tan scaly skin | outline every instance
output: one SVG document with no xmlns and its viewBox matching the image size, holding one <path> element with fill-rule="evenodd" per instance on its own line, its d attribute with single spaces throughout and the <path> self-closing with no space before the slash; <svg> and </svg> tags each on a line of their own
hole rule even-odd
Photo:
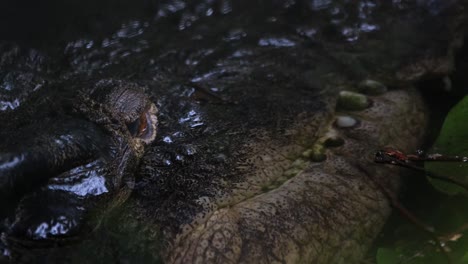
<svg viewBox="0 0 468 264">
<path fill-rule="evenodd" d="M 320 144 L 330 137 L 344 139 L 344 146 L 325 148 L 326 161 L 314 162 L 303 155 L 311 147 L 296 145 L 284 145 L 266 138 L 247 147 L 252 154 L 243 165 L 247 174 L 246 183 L 241 186 L 234 186 L 230 195 L 236 197 L 221 204 L 207 200 L 203 208 L 213 208 L 201 214 L 180 233 L 173 237 L 166 253 L 166 262 L 172 263 L 353 263 L 361 259 L 385 222 L 390 212 L 389 202 L 361 168 L 365 168 L 375 181 L 379 181 L 392 192 L 397 192 L 399 187 L 399 170 L 373 165 L 373 152 L 380 146 L 389 145 L 411 151 L 419 145 L 425 125 L 424 107 L 418 94 L 412 89 L 390 91 L 382 95 L 370 97 L 373 105 L 361 111 L 340 111 L 328 113 L 327 117 L 309 125 L 318 128 L 317 139 L 312 145 Z M 354 127 L 343 128 L 336 124 L 337 116 L 353 116 L 358 123 Z M 295 134 L 306 128 L 302 125 L 298 125 L 291 129 Z M 261 186 L 272 186 L 270 191 Z M 292 160 L 286 157 L 299 157 Z"/>
</svg>

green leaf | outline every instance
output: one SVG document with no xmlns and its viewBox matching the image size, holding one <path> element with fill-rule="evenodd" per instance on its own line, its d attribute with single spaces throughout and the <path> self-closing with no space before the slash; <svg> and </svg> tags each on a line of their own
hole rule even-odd
<svg viewBox="0 0 468 264">
<path fill-rule="evenodd" d="M 379 248 L 377 252 L 377 257 L 376 255 L 377 260 L 377 264 L 395 264 L 399 263 L 399 260 L 397 252 L 395 250 L 387 248 Z"/>
<path fill-rule="evenodd" d="M 465 96 L 458 104 L 451 109 L 445 120 L 440 133 L 430 152 L 450 156 L 468 156 L 468 96 Z M 456 179 L 467 184 L 468 184 L 468 162 L 425 162 L 425 169 L 429 172 L 444 177 Z M 432 185 L 438 190 L 451 195 L 454 195 L 462 192 L 468 194 L 464 189 L 456 185 L 439 180 L 429 179 Z"/>
<path fill-rule="evenodd" d="M 468 252 L 466 253 L 465 253 L 461 260 L 462 263 L 468 263 Z"/>
</svg>

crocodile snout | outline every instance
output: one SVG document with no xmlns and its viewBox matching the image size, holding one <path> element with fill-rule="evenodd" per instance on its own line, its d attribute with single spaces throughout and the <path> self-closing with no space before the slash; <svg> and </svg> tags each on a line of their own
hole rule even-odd
<svg viewBox="0 0 468 264">
<path fill-rule="evenodd" d="M 178 234 L 174 238 L 166 254 L 168 263 L 272 263 L 276 262 L 291 263 L 354 263 L 363 256 L 390 213 L 389 203 L 373 181 L 377 181 L 394 193 L 399 189 L 398 169 L 377 167 L 372 163 L 375 150 L 387 145 L 411 151 L 417 147 L 425 126 L 424 106 L 417 92 L 411 89 L 389 91 L 375 95 L 360 95 L 370 102 L 363 108 L 349 110 L 341 104 L 329 114 L 323 123 L 297 123 L 293 130 L 297 141 L 311 125 L 319 131 L 314 141 L 305 146 L 298 141 L 284 145 L 274 140 L 259 141 L 249 146 L 250 154 L 242 164 L 249 172 L 245 182 L 238 183 L 229 194 L 232 200 L 219 204 L 207 200 L 204 208 L 214 208 L 205 211 Z M 313 153 L 322 153 L 323 159 L 313 159 Z M 311 113 L 301 119 L 316 120 Z"/>
</svg>

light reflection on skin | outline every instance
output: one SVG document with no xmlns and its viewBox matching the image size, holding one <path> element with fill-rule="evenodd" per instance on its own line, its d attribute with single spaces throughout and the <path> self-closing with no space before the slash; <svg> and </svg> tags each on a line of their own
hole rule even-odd
<svg viewBox="0 0 468 264">
<path fill-rule="evenodd" d="M 36 239 L 46 239 L 50 235 L 54 235 L 54 236 L 67 234 L 71 229 L 77 225 L 76 221 L 72 219 L 69 219 L 65 216 L 61 215 L 54 219 L 51 219 L 49 223 L 45 222 L 40 224 L 34 229 L 28 229 L 28 235 Z"/>
<path fill-rule="evenodd" d="M 319 10 L 325 9 L 329 7 L 332 1 L 330 0 L 312 0 L 310 3 L 311 9 L 316 11 Z"/>
<path fill-rule="evenodd" d="M 106 184 L 105 171 L 101 168 L 104 161 L 100 160 L 95 161 L 75 168 L 49 180 L 49 184 L 37 192 L 36 196 L 30 197 L 23 201 L 13 225 L 13 229 L 18 228 L 19 233 L 26 224 L 25 235 L 31 239 L 36 240 L 40 240 L 69 235 L 78 229 L 81 224 L 81 219 L 88 208 L 86 204 L 89 198 L 101 195 L 110 192 Z M 33 218 L 29 217 L 31 213 L 37 212 L 38 214 Z"/>
<path fill-rule="evenodd" d="M 99 175 L 93 171 L 91 176 L 84 178 L 81 182 L 72 184 L 60 185 L 49 185 L 47 189 L 54 190 L 61 190 L 74 193 L 75 194 L 82 197 L 90 195 L 97 196 L 109 192 L 105 184 L 105 178 Z"/>
<path fill-rule="evenodd" d="M 284 47 L 292 47 L 296 45 L 296 43 L 286 38 L 263 38 L 259 40 L 258 44 L 261 46 L 265 46 Z"/>
<path fill-rule="evenodd" d="M 104 176 L 100 172 L 99 167 L 102 162 L 98 160 L 89 164 L 75 168 L 69 172 L 67 174 L 64 178 L 59 178 L 51 179 L 52 183 L 47 186 L 48 189 L 53 190 L 60 190 L 70 192 L 79 196 L 84 197 L 89 195 L 96 196 L 109 192 L 108 188 L 106 186 L 106 180 Z"/>
<path fill-rule="evenodd" d="M 0 99 L 0 111 L 4 111 L 9 109 L 12 110 L 17 109 L 15 108 L 19 107 L 20 103 L 18 99 L 13 100 L 15 101 L 1 101 Z"/>
<path fill-rule="evenodd" d="M 0 169 L 5 169 L 12 168 L 17 166 L 22 162 L 24 161 L 24 155 L 20 154 L 22 155 L 16 156 L 14 156 L 11 160 L 4 162 L 3 161 L 0 165 Z"/>
<path fill-rule="evenodd" d="M 370 32 L 374 31 L 379 29 L 379 27 L 380 26 L 371 24 L 365 23 L 363 23 L 362 25 L 361 23 L 360 30 L 367 33 Z"/>
<path fill-rule="evenodd" d="M 179 124 L 188 123 L 191 128 L 195 128 L 204 125 L 204 123 L 201 115 L 196 111 L 192 109 L 192 110 L 189 111 L 186 116 L 179 119 Z"/>
</svg>

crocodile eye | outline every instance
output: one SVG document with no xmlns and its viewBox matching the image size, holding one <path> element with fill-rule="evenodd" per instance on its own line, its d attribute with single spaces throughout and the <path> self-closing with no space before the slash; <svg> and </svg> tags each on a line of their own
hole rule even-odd
<svg viewBox="0 0 468 264">
<path fill-rule="evenodd" d="M 158 120 L 156 115 L 158 111 L 155 105 L 151 103 L 146 108 L 139 116 L 136 120 L 127 124 L 128 130 L 133 138 L 142 140 L 144 142 L 149 144 L 149 143 L 153 142 L 156 136 L 157 132 L 157 128 Z"/>
<path fill-rule="evenodd" d="M 139 119 L 139 124 L 136 136 L 141 137 L 145 134 L 146 134 L 150 124 L 148 123 L 150 122 L 147 117 L 147 113 L 146 112 L 142 114 Z"/>
<path fill-rule="evenodd" d="M 138 138 L 143 140 L 144 142 L 149 143 L 153 141 L 156 135 L 156 128 L 157 122 L 156 113 L 157 111 L 154 105 L 152 105 L 142 112 L 138 119 L 126 125 L 130 133 L 134 138 Z"/>
<path fill-rule="evenodd" d="M 138 119 L 128 124 L 127 125 L 129 131 L 133 137 L 144 137 L 148 130 L 150 124 L 148 123 L 150 122 L 147 117 L 147 113 L 143 112 Z"/>
</svg>

